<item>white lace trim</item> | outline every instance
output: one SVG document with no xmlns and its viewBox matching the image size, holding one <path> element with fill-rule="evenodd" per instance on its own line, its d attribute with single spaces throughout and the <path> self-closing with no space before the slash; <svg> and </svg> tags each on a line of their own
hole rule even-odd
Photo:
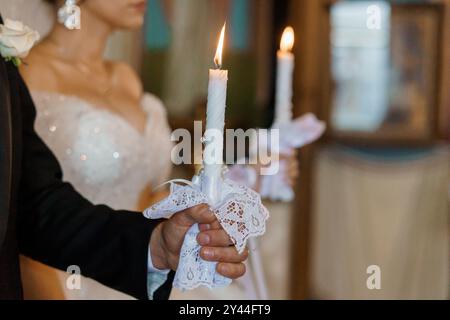
<svg viewBox="0 0 450 320">
<path fill-rule="evenodd" d="M 279 129 L 280 143 L 278 152 L 283 155 L 288 155 L 292 154 L 293 150 L 304 146 L 315 141 L 324 133 L 326 126 L 324 122 L 320 121 L 312 114 L 307 114 L 287 123 L 275 124 L 272 129 Z M 294 190 L 286 182 L 288 167 L 286 161 L 281 160 L 277 163 L 272 163 L 273 170 L 267 167 L 268 171 L 273 171 L 278 167 L 278 173 L 273 175 L 261 176 L 259 190 L 262 198 L 277 201 L 289 202 L 293 200 L 295 196 Z M 254 168 L 244 165 L 235 165 L 228 170 L 226 177 L 252 188 L 254 187 L 257 173 Z M 268 146 L 263 144 L 269 143 L 264 139 L 259 139 L 257 135 L 252 142 L 253 150 L 257 150 L 261 147 L 266 150 Z"/>
<path fill-rule="evenodd" d="M 242 253 L 245 249 L 249 238 L 264 235 L 266 222 L 269 217 L 269 212 L 263 205 L 259 194 L 245 186 L 237 184 L 229 179 L 222 182 L 221 195 L 221 201 L 213 210 L 218 220 L 233 242 L 238 252 Z M 201 286 L 205 286 L 211 289 L 225 286 L 231 283 L 230 279 L 225 278 L 216 272 L 216 263 L 208 262 L 201 259 L 199 255 L 200 247 L 197 242 L 196 238 L 199 232 L 198 226 L 194 225 L 187 233 L 181 250 L 179 266 L 174 281 L 174 287 L 183 290 L 189 290 Z M 174 214 L 202 203 L 208 203 L 208 197 L 202 192 L 199 184 L 187 182 L 186 185 L 180 185 L 171 181 L 170 196 L 143 212 L 146 218 L 153 219 L 168 218 Z M 197 181 L 202 180 L 197 177 Z"/>
</svg>

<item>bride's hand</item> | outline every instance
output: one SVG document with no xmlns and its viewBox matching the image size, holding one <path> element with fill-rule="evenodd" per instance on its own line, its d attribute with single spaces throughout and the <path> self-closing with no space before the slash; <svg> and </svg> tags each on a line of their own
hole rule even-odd
<svg viewBox="0 0 450 320">
<path fill-rule="evenodd" d="M 198 242 L 202 247 L 200 254 L 203 260 L 218 262 L 217 269 L 218 273 L 228 278 L 235 279 L 244 275 L 246 266 L 242 263 L 248 258 L 248 253 L 239 254 L 232 244 L 231 240 L 225 231 L 220 227 L 214 214 L 207 205 L 200 205 L 175 214 L 171 219 L 160 224 L 154 231 L 151 238 L 150 245 L 153 263 L 155 268 L 160 269 L 169 269 L 176 270 L 178 266 L 180 253 L 184 238 L 187 232 L 194 224 L 198 223 L 201 227 L 201 231 L 197 238 Z"/>
<path fill-rule="evenodd" d="M 282 163 L 281 174 L 283 175 L 283 179 L 289 186 L 294 187 L 299 176 L 299 162 L 297 157 L 297 153 L 296 151 L 289 155 L 280 155 L 280 163 Z"/>
<path fill-rule="evenodd" d="M 297 150 L 293 150 L 290 155 L 279 154 L 278 164 L 280 167 L 277 175 L 280 175 L 285 183 L 291 187 L 294 187 L 299 176 L 299 167 L 298 154 Z M 262 176 L 259 174 L 257 174 L 257 178 L 255 184 L 251 186 L 256 191 L 260 192 L 261 188 L 261 180 Z M 274 163 L 270 163 L 269 165 L 265 165 L 259 164 L 250 166 L 258 173 L 261 173 L 262 168 L 267 168 Z"/>
</svg>

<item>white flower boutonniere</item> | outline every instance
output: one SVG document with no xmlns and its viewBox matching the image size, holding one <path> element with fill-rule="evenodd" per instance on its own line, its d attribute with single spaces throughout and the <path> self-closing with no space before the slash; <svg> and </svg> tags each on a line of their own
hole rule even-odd
<svg viewBox="0 0 450 320">
<path fill-rule="evenodd" d="M 21 59 L 25 58 L 29 53 L 31 49 L 40 38 L 39 33 L 25 25 L 22 22 L 6 19 L 4 25 L 0 24 L 0 55 L 7 61 L 12 61 L 17 68 L 22 63 Z"/>
</svg>

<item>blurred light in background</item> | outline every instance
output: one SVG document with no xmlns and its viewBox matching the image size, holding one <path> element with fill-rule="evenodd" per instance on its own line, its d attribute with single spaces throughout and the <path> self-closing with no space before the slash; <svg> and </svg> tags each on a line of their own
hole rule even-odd
<svg viewBox="0 0 450 320">
<path fill-rule="evenodd" d="M 342 2 L 333 6 L 331 12 L 332 32 L 331 36 L 332 48 L 332 69 L 335 91 L 332 120 L 335 128 L 339 130 L 362 131 L 373 132 L 381 126 L 387 112 L 389 103 L 390 37 L 390 5 L 385 2 L 363 2 Z M 371 5 L 379 9 L 379 17 L 381 21 L 381 30 L 372 30 L 367 27 L 366 21 L 368 18 L 367 9 Z"/>
</svg>

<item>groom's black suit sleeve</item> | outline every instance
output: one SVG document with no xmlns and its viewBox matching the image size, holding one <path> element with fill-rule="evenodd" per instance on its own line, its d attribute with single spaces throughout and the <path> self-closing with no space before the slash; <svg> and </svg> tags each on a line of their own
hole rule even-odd
<svg viewBox="0 0 450 320">
<path fill-rule="evenodd" d="M 71 265 L 79 266 L 83 275 L 90 277 L 108 286 L 141 299 L 147 299 L 147 272 L 149 239 L 158 222 L 148 220 L 138 213 L 113 210 L 105 206 L 94 206 L 77 193 L 69 184 L 63 182 L 61 169 L 55 157 L 34 131 L 35 111 L 34 104 L 26 86 L 15 68 L 9 63 L 12 107 L 18 109 L 22 114 L 18 116 L 20 129 L 18 134 L 22 136 L 22 169 L 19 189 L 18 230 L 20 251 L 31 258 L 65 271 Z M 154 295 L 154 299 L 168 299 L 174 273 L 170 273 L 169 279 Z"/>
</svg>

